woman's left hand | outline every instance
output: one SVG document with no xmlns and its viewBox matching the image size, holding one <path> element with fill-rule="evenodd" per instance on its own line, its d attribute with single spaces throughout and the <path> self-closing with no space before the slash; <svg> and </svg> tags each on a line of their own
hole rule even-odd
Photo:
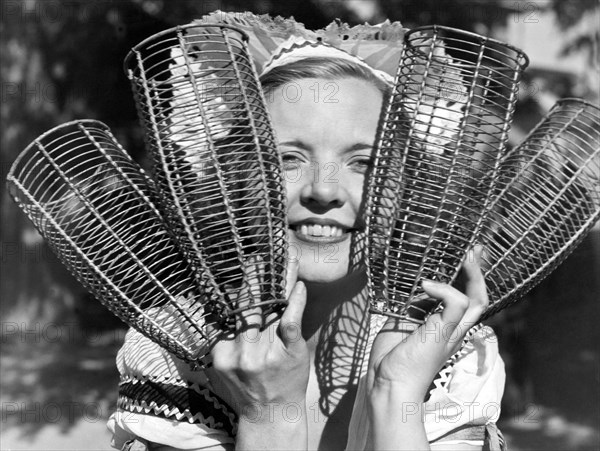
<svg viewBox="0 0 600 451">
<path fill-rule="evenodd" d="M 444 307 L 442 311 L 431 315 L 424 324 L 420 325 L 390 317 L 377 336 L 371 350 L 367 380 L 367 389 L 369 416 L 372 426 L 368 446 L 373 449 L 429 449 L 424 423 L 424 399 L 432 382 L 448 359 L 458 351 L 468 330 L 476 324 L 488 305 L 488 300 L 485 283 L 479 264 L 482 248 L 478 247 L 469 252 L 462 265 L 462 275 L 465 281 L 465 293 L 447 284 L 429 281 L 423 281 L 422 286 L 426 294 L 432 298 L 440 300 Z"/>
<path fill-rule="evenodd" d="M 423 280 L 422 287 L 429 297 L 440 300 L 444 307 L 441 312 L 432 314 L 423 326 L 390 317 L 376 338 L 371 351 L 369 369 L 369 387 L 376 385 L 401 385 L 405 391 L 409 391 L 417 398 L 423 399 L 432 381 L 448 359 L 458 351 L 468 330 L 475 325 L 489 304 L 484 278 L 479 263 L 483 247 L 478 246 L 467 254 L 462 266 L 462 274 L 465 280 L 465 294 L 447 284 Z"/>
</svg>

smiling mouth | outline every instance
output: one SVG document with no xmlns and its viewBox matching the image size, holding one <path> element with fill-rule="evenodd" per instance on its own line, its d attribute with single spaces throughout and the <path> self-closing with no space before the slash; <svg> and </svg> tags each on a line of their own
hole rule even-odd
<svg viewBox="0 0 600 451">
<path fill-rule="evenodd" d="M 327 225 L 304 223 L 306 224 L 299 224 L 291 226 L 290 227 L 298 238 L 302 240 L 311 242 L 332 243 L 339 242 L 345 240 L 354 229 L 349 229 L 334 225 L 329 224 Z"/>
<path fill-rule="evenodd" d="M 302 224 L 291 228 L 301 235 L 307 235 L 315 237 L 340 237 L 349 230 L 333 225 L 306 224 Z"/>
</svg>

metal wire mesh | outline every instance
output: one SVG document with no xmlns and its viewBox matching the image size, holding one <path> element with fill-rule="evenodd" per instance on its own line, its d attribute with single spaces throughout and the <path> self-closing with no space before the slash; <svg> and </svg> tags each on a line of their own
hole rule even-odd
<svg viewBox="0 0 600 451">
<path fill-rule="evenodd" d="M 420 280 L 426 278 L 449 283 L 453 281 L 466 251 L 473 243 L 498 176 L 499 163 L 503 153 L 517 97 L 519 79 L 528 59 L 521 51 L 504 43 L 471 33 L 439 26 L 416 28 L 405 35 L 405 43 L 396 78 L 394 92 L 387 108 L 377 146 L 374 168 L 368 184 L 367 205 L 367 233 L 370 304 L 373 311 L 420 322 L 434 309 L 435 302 L 424 297 L 420 287 Z"/>
<path fill-rule="evenodd" d="M 208 351 L 216 336 L 217 331 L 205 306 L 202 295 L 194 284 L 191 270 L 168 233 L 161 216 L 153 202 L 156 197 L 156 189 L 140 167 L 128 156 L 105 125 L 96 121 L 78 121 L 65 124 L 43 134 L 25 149 L 14 163 L 7 178 L 9 191 L 19 206 L 29 217 L 61 261 L 88 290 L 118 317 L 181 358 L 197 363 Z"/>
<path fill-rule="evenodd" d="M 199 284 L 211 292 L 222 324 L 231 324 L 242 308 L 238 298 L 241 293 L 249 293 L 250 274 L 258 264 L 261 274 L 259 278 L 261 298 L 249 300 L 245 307 L 261 305 L 265 315 L 281 308 L 285 303 L 286 222 L 285 195 L 280 157 L 277 151 L 258 78 L 248 53 L 246 35 L 237 29 L 226 26 L 192 24 L 159 33 L 136 46 L 126 59 L 125 66 L 132 84 L 139 115 L 154 161 L 153 173 L 160 189 L 167 218 L 178 243 L 192 263 Z"/>
<path fill-rule="evenodd" d="M 502 165 L 504 175 L 500 181 L 498 197 L 491 205 L 492 212 L 481 231 L 481 241 L 485 243 L 484 269 L 491 305 L 482 320 L 518 300 L 560 264 L 583 239 L 600 216 L 600 108 L 578 99 L 565 99 L 558 102 L 521 144 L 507 155 Z"/>
</svg>

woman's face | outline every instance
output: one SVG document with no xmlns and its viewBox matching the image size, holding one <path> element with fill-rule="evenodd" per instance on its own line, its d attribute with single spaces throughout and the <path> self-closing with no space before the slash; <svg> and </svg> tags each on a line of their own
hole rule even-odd
<svg viewBox="0 0 600 451">
<path fill-rule="evenodd" d="M 359 214 L 361 207 L 366 174 L 371 164 L 374 143 L 383 97 L 380 91 L 369 82 L 352 78 L 331 81 L 316 78 L 299 80 L 276 89 L 270 96 L 269 108 L 283 161 L 287 192 L 289 231 L 289 257 L 300 259 L 299 278 L 310 282 L 329 282 L 337 280 L 348 274 L 351 236 L 365 229 Z"/>
</svg>

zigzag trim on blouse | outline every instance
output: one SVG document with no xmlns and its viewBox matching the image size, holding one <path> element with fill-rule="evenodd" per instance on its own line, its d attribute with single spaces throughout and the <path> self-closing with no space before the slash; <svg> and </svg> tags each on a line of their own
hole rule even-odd
<svg viewBox="0 0 600 451">
<path fill-rule="evenodd" d="M 147 380 L 133 380 L 120 383 L 117 406 L 121 409 L 135 413 L 153 414 L 164 418 L 181 420 L 185 418 L 189 423 L 201 423 L 212 428 L 226 431 L 229 435 L 234 436 L 237 428 L 237 418 L 227 404 L 208 389 L 199 387 L 196 383 L 185 386 L 180 386 Z"/>
<path fill-rule="evenodd" d="M 428 397 L 430 396 L 432 391 L 436 388 L 446 388 L 450 381 L 453 367 L 455 364 L 462 356 L 467 354 L 469 350 L 467 346 L 471 341 L 475 335 L 485 327 L 487 327 L 480 323 L 472 327 L 469 331 L 468 331 L 463 339 L 460 349 L 450 358 L 434 380 L 430 389 Z"/>
</svg>

